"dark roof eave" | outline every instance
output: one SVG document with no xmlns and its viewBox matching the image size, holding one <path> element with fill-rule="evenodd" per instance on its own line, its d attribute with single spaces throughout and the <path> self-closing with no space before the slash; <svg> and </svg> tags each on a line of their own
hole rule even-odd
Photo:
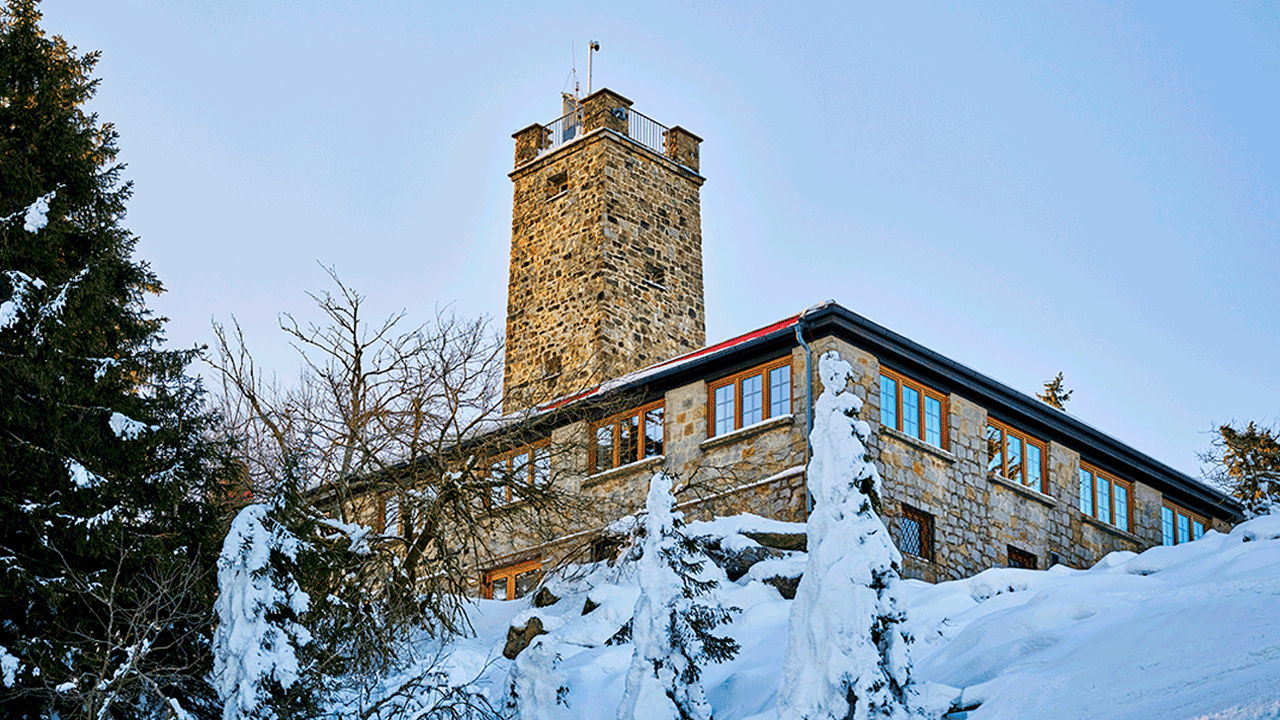
<svg viewBox="0 0 1280 720">
<path fill-rule="evenodd" d="M 1048 435 L 1074 440 L 1082 447 L 1099 449 L 1098 462 L 1107 470 L 1115 472 L 1117 467 L 1134 470 L 1194 502 L 1200 503 L 1203 507 L 1190 509 L 1220 508 L 1237 518 L 1242 517 L 1242 509 L 1238 502 L 1183 473 L 1123 443 L 1076 418 L 910 340 L 835 303 L 827 303 L 805 314 L 802 319 L 808 333 L 818 337 L 827 334 L 848 335 L 855 339 L 855 344 L 904 371 L 923 375 L 922 380 L 943 380 L 947 386 L 965 388 L 960 393 L 1010 421 L 1046 430 Z"/>
</svg>

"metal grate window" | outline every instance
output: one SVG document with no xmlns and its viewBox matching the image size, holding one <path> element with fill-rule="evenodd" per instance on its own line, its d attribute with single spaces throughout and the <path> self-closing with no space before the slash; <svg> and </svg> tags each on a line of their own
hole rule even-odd
<svg viewBox="0 0 1280 720">
<path fill-rule="evenodd" d="M 898 547 L 901 552 L 919 557 L 926 560 L 932 560 L 933 554 L 932 526 L 933 522 L 932 516 L 928 514 L 906 505 L 902 505 L 902 512 L 898 519 Z"/>
</svg>

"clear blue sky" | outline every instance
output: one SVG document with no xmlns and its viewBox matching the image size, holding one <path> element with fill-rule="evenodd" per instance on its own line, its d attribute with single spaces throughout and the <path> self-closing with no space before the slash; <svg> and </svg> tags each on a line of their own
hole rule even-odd
<svg viewBox="0 0 1280 720">
<path fill-rule="evenodd" d="M 827 298 L 1029 394 L 1061 369 L 1074 392 L 1070 412 L 1192 475 L 1215 422 L 1280 419 L 1280 10 L 1276 2 L 1120 3 L 617 4 L 368 2 L 235 0 L 46 0 L 44 27 L 85 50 L 102 49 L 100 92 L 90 107 L 116 126 L 135 192 L 126 221 L 169 291 L 150 304 L 169 318 L 168 339 L 177 346 L 211 342 L 210 321 L 238 317 L 263 362 L 287 379 L 297 367 L 275 328 L 279 311 L 313 318 L 305 291 L 325 289 L 329 264 L 381 314 L 405 308 L 419 321 L 449 302 L 462 314 L 505 316 L 514 130 L 557 116 L 576 45 L 578 70 L 585 88 L 587 40 L 596 39 L 595 83 L 631 98 L 639 112 L 702 135 L 703 227 L 708 339 L 712 342 L 772 322 Z"/>
</svg>

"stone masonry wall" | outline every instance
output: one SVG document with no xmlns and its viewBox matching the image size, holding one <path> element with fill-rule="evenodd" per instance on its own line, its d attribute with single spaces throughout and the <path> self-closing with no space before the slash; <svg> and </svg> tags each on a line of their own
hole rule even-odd
<svg viewBox="0 0 1280 720">
<path fill-rule="evenodd" d="M 867 448 L 883 479 L 881 514 L 897 542 L 904 505 L 932 516 L 932 558 L 903 554 L 903 575 L 935 582 L 971 576 L 985 569 L 1009 565 L 1009 547 L 1034 555 L 1042 569 L 1056 562 L 1083 569 L 1114 550 L 1139 550 L 1160 543 L 1160 493 L 1145 484 L 1133 482 L 1132 533 L 1084 516 L 1077 508 L 1079 452 L 1055 442 L 1047 443 L 1044 493 L 987 472 L 986 409 L 958 394 L 948 396 L 947 449 L 936 448 L 892 428 L 880 426 L 879 359 L 835 337 L 813 341 L 815 367 L 811 368 L 815 399 L 822 391 L 815 360 L 826 350 L 836 350 L 856 368 L 850 389 L 865 402 L 860 416 L 875 428 Z M 792 413 L 718 437 L 708 438 L 707 382 L 702 380 L 669 390 L 665 396 L 665 455 L 583 478 L 585 455 L 573 461 L 577 470 L 565 469 L 566 486 L 621 514 L 641 511 L 650 476 L 660 468 L 676 476 L 678 488 L 693 486 L 679 496 L 680 507 L 691 520 L 744 512 L 801 523 L 807 516 L 805 375 L 803 350 L 792 351 Z M 566 518 L 565 532 L 591 535 L 600 524 Z M 579 422 L 570 430 L 559 430 L 559 439 L 588 437 L 586 422 Z"/>
<path fill-rule="evenodd" d="M 1159 494 L 1142 484 L 1134 483 L 1134 533 L 1128 533 L 1083 516 L 1076 507 L 1078 454 L 1058 444 L 1049 443 L 1047 480 L 1044 493 L 987 473 L 986 410 L 956 393 L 948 396 L 947 449 L 939 449 L 893 429 L 880 426 L 879 359 L 836 338 L 824 338 L 814 344 L 815 358 L 827 350 L 836 350 L 856 367 L 852 390 L 865 401 L 861 417 L 878 429 L 869 442 L 869 451 L 883 478 L 882 516 L 897 540 L 903 505 L 908 505 L 933 517 L 933 558 L 929 560 L 904 554 L 904 575 L 934 581 L 966 577 L 988 568 L 1008 565 L 1009 546 L 1036 555 L 1040 567 L 1049 567 L 1051 558 L 1076 567 L 1086 567 L 1114 550 L 1137 550 L 1159 542 Z M 815 378 L 815 395 L 821 392 L 820 382 Z"/>
<path fill-rule="evenodd" d="M 699 195 L 702 179 L 633 144 L 610 140 L 600 143 L 600 155 L 588 156 L 587 175 L 603 179 L 584 189 L 594 207 L 599 208 L 601 221 L 594 228 L 605 275 L 602 302 L 605 308 L 597 340 L 602 370 L 609 376 L 636 370 L 705 345 L 704 309 Z"/>
<path fill-rule="evenodd" d="M 584 388 L 702 346 L 705 341 L 700 216 L 700 176 L 603 128 L 513 171 L 514 192 L 505 371 L 506 411 L 514 411 Z"/>
</svg>

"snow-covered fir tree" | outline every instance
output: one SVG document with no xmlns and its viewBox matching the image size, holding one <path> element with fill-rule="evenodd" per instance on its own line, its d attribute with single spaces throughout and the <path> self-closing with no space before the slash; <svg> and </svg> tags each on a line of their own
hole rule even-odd
<svg viewBox="0 0 1280 720">
<path fill-rule="evenodd" d="M 344 524 L 320 515 L 297 477 L 308 477 L 301 464 L 287 457 L 277 486 L 259 491 L 269 499 L 242 510 L 231 527 L 218 562 L 219 594 L 214 648 L 216 681 L 224 720 L 315 717 L 331 710 L 336 698 L 348 702 L 376 691 L 382 677 L 398 664 L 407 638 L 391 641 L 386 610 L 367 598 L 371 528 Z"/>
<path fill-rule="evenodd" d="M 863 402 L 847 388 L 853 368 L 832 351 L 818 360 L 823 391 L 815 404 L 808 481 L 815 503 L 807 523 L 808 560 L 791 609 L 789 642 L 779 691 L 778 716 L 782 720 L 865 720 L 873 718 L 903 718 L 912 714 L 909 707 L 914 694 L 908 648 L 910 639 L 903 630 L 904 613 L 898 570 L 902 559 L 877 513 L 881 488 L 880 474 L 868 459 L 864 443 L 871 433 L 869 424 L 856 418 Z"/>
<path fill-rule="evenodd" d="M 160 292 L 160 282 L 145 264 L 131 258 L 136 237 L 121 225 L 131 187 L 120 180 L 114 129 L 81 109 L 96 89 L 92 72 L 98 53 L 80 54 L 60 38 L 44 35 L 35 0 L 9 0 L 0 7 L 0 489 L 0 647 L 5 648 L 6 673 L 0 687 L 0 715 L 7 718 L 211 716 L 218 708 L 208 677 L 219 519 L 209 502 L 219 497 L 220 449 L 207 441 L 211 420 L 201 408 L 201 389 L 183 370 L 195 352 L 160 350 L 162 323 L 145 308 L 145 295 Z"/>
<path fill-rule="evenodd" d="M 244 720 L 310 716 L 317 707 L 317 688 L 304 651 L 313 638 L 303 622 L 312 602 L 296 578 L 301 554 L 309 549 L 289 528 L 290 510 L 287 497 L 279 494 L 271 503 L 250 505 L 241 510 L 231 525 L 218 563 L 219 595 L 216 606 L 218 625 L 215 635 L 215 658 L 214 677 L 223 706 L 223 720 Z"/>
<path fill-rule="evenodd" d="M 701 552 L 696 541 L 679 531 L 671 478 L 661 471 L 653 476 L 646 502 L 642 551 L 637 567 L 640 592 L 632 619 L 632 637 L 635 647 L 618 716 L 619 720 L 710 720 L 712 711 L 700 682 L 701 663 L 729 660 L 740 648 L 732 638 L 712 635 L 713 628 L 728 621 L 733 610 L 712 603 L 706 596 L 716 582 L 698 577 L 706 560 L 698 559 Z"/>
</svg>

